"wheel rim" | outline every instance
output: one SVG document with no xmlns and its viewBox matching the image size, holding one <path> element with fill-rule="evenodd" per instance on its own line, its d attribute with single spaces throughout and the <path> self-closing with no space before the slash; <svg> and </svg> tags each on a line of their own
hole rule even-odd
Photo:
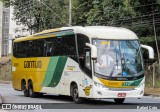
<svg viewBox="0 0 160 112">
<path fill-rule="evenodd" d="M 78 89 L 76 87 L 73 91 L 73 97 L 76 102 L 77 102 L 79 97 L 78 93 Z"/>
</svg>

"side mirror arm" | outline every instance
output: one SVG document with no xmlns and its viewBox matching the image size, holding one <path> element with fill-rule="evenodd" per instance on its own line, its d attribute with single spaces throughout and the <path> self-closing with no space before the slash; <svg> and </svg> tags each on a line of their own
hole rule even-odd
<svg viewBox="0 0 160 112">
<path fill-rule="evenodd" d="M 142 45 L 141 43 L 141 47 L 147 49 L 149 52 L 149 57 L 150 59 L 154 59 L 154 51 L 152 47 L 146 45 Z"/>
<path fill-rule="evenodd" d="M 91 49 L 91 58 L 95 60 L 97 59 L 97 47 L 91 44 L 87 43 L 86 42 L 86 46 L 90 47 Z"/>
</svg>

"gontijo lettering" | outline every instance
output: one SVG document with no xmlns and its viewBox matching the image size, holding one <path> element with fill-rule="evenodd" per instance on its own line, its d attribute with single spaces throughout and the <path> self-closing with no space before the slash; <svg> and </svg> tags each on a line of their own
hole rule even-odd
<svg viewBox="0 0 160 112">
<path fill-rule="evenodd" d="M 40 60 L 38 61 L 24 61 L 24 68 L 42 68 L 42 61 Z"/>
</svg>

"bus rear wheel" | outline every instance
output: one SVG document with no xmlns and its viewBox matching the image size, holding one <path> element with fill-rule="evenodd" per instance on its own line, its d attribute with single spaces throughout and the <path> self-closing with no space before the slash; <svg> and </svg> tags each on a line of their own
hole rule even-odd
<svg viewBox="0 0 160 112">
<path fill-rule="evenodd" d="M 22 86 L 21 88 L 23 92 L 25 97 L 29 97 L 29 91 L 27 90 L 25 81 L 22 81 L 21 87 Z"/>
<path fill-rule="evenodd" d="M 115 103 L 120 104 L 124 102 L 125 98 L 118 98 L 114 99 Z"/>
<path fill-rule="evenodd" d="M 29 94 L 30 97 L 33 98 L 37 97 L 37 93 L 35 91 L 34 93 L 33 86 L 32 82 L 29 82 L 28 88 Z"/>
<path fill-rule="evenodd" d="M 72 87 L 72 92 L 71 90 L 73 101 L 76 103 L 81 103 L 85 100 L 84 99 L 79 97 L 79 93 L 78 88 L 76 84 L 75 83 Z"/>
</svg>

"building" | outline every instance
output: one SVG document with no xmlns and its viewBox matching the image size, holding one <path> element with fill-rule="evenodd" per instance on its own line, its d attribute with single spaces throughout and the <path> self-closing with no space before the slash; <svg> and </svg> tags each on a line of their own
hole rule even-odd
<svg viewBox="0 0 160 112">
<path fill-rule="evenodd" d="M 0 0 L 0 16 L 1 14 L 0 19 L 0 55 L 1 57 L 6 56 L 8 56 L 9 50 L 9 29 L 10 23 L 9 25 L 10 21 L 10 7 L 4 7 L 2 2 Z"/>
<path fill-rule="evenodd" d="M 9 25 L 10 21 L 10 7 L 5 8 L 4 6 L 3 10 L 3 14 L 2 25 L 2 56 L 8 56 L 9 50 L 9 29 L 10 23 Z"/>
<path fill-rule="evenodd" d="M 3 13 L 3 4 L 1 0 L 0 2 L 0 56 L 1 58 L 2 48 L 2 19 L 3 15 L 2 17 Z"/>
<path fill-rule="evenodd" d="M 12 40 L 19 36 L 21 37 L 29 35 L 29 31 L 23 29 L 27 29 L 27 27 L 23 25 L 17 25 L 15 21 L 13 19 L 13 10 L 14 10 L 12 6 L 8 7 L 4 7 L 3 3 L 2 2 L 1 0 L 0 3 L 0 57 L 9 56 L 7 55 L 12 53 Z"/>
<path fill-rule="evenodd" d="M 12 40 L 13 40 L 17 37 L 24 37 L 30 35 L 29 30 L 28 32 L 27 27 L 21 24 L 22 25 L 17 24 L 15 20 L 12 18 L 14 18 L 13 14 L 14 10 L 14 7 L 12 6 L 10 6 L 10 19 L 9 23 L 10 21 L 9 34 L 9 49 L 8 53 L 11 54 L 12 54 Z"/>
</svg>

